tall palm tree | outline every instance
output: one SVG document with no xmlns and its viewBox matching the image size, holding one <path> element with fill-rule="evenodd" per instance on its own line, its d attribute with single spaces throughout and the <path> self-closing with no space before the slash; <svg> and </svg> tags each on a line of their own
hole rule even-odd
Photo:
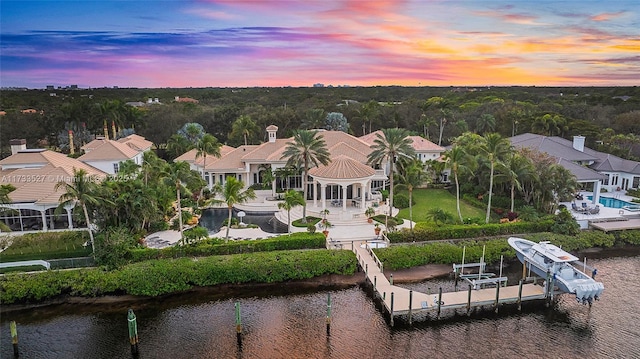
<svg viewBox="0 0 640 359">
<path fill-rule="evenodd" d="M 522 183 L 532 177 L 534 174 L 535 169 L 531 161 L 519 153 L 514 153 L 508 157 L 506 165 L 506 170 L 504 174 L 510 186 L 510 194 L 511 202 L 510 211 L 514 213 L 515 205 L 515 192 L 522 189 Z"/>
<path fill-rule="evenodd" d="M 283 159 L 287 159 L 287 166 L 297 167 L 303 170 L 302 176 L 303 194 L 304 201 L 303 208 L 303 215 L 302 222 L 306 224 L 306 214 L 307 184 L 307 175 L 311 165 L 315 166 L 326 165 L 330 162 L 330 155 L 327 148 L 326 143 L 320 135 L 318 131 L 304 130 L 299 130 L 294 133 L 293 140 L 288 142 L 282 156 Z"/>
<path fill-rule="evenodd" d="M 316 129 L 320 128 L 324 125 L 325 119 L 325 113 L 324 109 L 308 109 L 305 113 L 301 128 L 308 129 Z"/>
<path fill-rule="evenodd" d="M 479 148 L 482 154 L 484 154 L 490 165 L 490 180 L 488 198 L 488 202 L 485 223 L 489 223 L 494 176 L 496 165 L 504 159 L 506 155 L 510 152 L 511 148 L 510 142 L 497 133 L 490 133 L 485 135 Z"/>
<path fill-rule="evenodd" d="M 284 195 L 283 202 L 278 202 L 278 208 L 283 209 L 287 211 L 287 219 L 288 233 L 291 233 L 291 226 L 290 211 L 295 207 L 300 205 L 304 205 L 304 199 L 301 193 L 297 191 L 293 190 L 287 190 Z"/>
<path fill-rule="evenodd" d="M 470 156 L 468 155 L 462 147 L 456 145 L 444 153 L 444 157 L 447 165 L 450 168 L 453 175 L 456 187 L 456 205 L 457 213 L 461 223 L 463 222 L 460 206 L 460 193 L 459 176 L 461 173 L 469 171 L 471 169 L 466 165 L 471 162 Z"/>
<path fill-rule="evenodd" d="M 412 141 L 408 136 L 409 134 L 407 130 L 398 128 L 390 128 L 388 129 L 382 129 L 380 133 L 376 133 L 376 138 L 371 146 L 372 152 L 368 155 L 368 159 L 367 163 L 371 165 L 378 165 L 385 162 L 389 164 L 390 193 L 389 197 L 390 203 L 390 209 L 393 208 L 393 200 L 395 164 L 399 158 L 411 158 L 415 157 L 415 152 L 412 146 Z"/>
<path fill-rule="evenodd" d="M 430 140 L 429 132 L 429 128 L 437 124 L 435 120 L 431 117 L 430 117 L 423 113 L 420 117 L 418 124 L 422 126 L 423 130 L 423 137 L 427 139 L 428 140 Z"/>
<path fill-rule="evenodd" d="M 254 137 L 259 130 L 259 128 L 255 121 L 252 120 L 250 116 L 246 115 L 242 115 L 233 122 L 230 137 L 237 137 L 242 136 L 244 140 L 244 145 L 248 145 L 248 139 Z"/>
<path fill-rule="evenodd" d="M 188 182 L 193 175 L 193 174 L 188 163 L 183 161 L 178 161 L 168 164 L 165 168 L 161 176 L 165 184 L 171 186 L 175 186 L 176 194 L 176 200 L 179 224 L 179 229 L 181 240 L 183 236 L 182 207 L 181 206 L 181 190 L 186 190 L 184 183 Z"/>
<path fill-rule="evenodd" d="M 412 196 L 414 188 L 416 188 L 422 185 L 428 181 L 428 177 L 425 171 L 425 164 L 419 159 L 413 158 L 403 161 L 399 161 L 399 168 L 402 164 L 402 169 L 398 171 L 399 186 L 401 185 L 407 188 L 409 199 L 409 213 L 410 219 L 409 223 L 411 232 L 413 230 L 412 203 Z"/>
<path fill-rule="evenodd" d="M 367 121 L 369 122 L 369 128 L 368 130 L 370 134 L 372 131 L 372 122 L 375 117 L 378 116 L 379 110 L 380 105 L 375 100 L 370 100 L 370 101 L 362 105 L 358 112 L 363 121 L 363 130 Z M 365 135 L 364 130 L 362 135 Z"/>
<path fill-rule="evenodd" d="M 437 96 L 436 97 L 432 97 L 427 100 L 426 101 L 423 107 L 425 109 L 433 108 L 437 109 L 440 113 L 439 132 L 439 136 L 438 145 L 441 145 L 444 129 L 445 126 L 448 121 L 447 117 L 449 117 L 451 110 L 451 102 L 444 98 Z"/>
<path fill-rule="evenodd" d="M 65 192 L 59 197 L 59 207 L 72 205 L 81 207 L 86 221 L 93 253 L 95 256 L 95 247 L 94 238 L 91 227 L 92 227 L 87 206 L 91 205 L 95 206 L 100 204 L 102 199 L 97 195 L 99 187 L 95 180 L 89 176 L 85 169 L 73 169 L 73 180 L 70 182 L 59 181 L 54 188 L 57 192 L 60 188 Z"/>
<path fill-rule="evenodd" d="M 167 153 L 171 158 L 175 158 L 183 154 L 193 148 L 193 143 L 189 141 L 186 137 L 176 134 L 174 134 L 167 140 L 166 145 L 166 149 Z"/>
<path fill-rule="evenodd" d="M 222 196 L 222 201 L 227 204 L 228 210 L 228 219 L 225 240 L 227 243 L 229 236 L 229 231 L 231 224 L 233 206 L 236 204 L 241 204 L 247 202 L 248 200 L 256 198 L 255 192 L 250 187 L 243 191 L 244 183 L 232 176 L 228 176 L 224 185 L 217 183 L 216 186 L 216 192 Z"/>
<path fill-rule="evenodd" d="M 218 141 L 217 138 L 210 134 L 206 133 L 203 137 L 198 140 L 195 146 L 196 150 L 196 159 L 203 156 L 203 170 L 202 175 L 205 179 L 206 161 L 207 155 L 212 155 L 215 157 L 220 158 L 221 154 L 220 151 L 221 145 Z M 207 187 L 209 184 L 207 182 Z"/>
</svg>

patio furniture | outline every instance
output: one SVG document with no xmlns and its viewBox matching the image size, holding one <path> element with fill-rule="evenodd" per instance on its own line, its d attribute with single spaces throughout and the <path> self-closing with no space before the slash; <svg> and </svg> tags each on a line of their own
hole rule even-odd
<svg viewBox="0 0 640 359">
<path fill-rule="evenodd" d="M 582 202 L 582 208 L 584 209 L 588 209 L 587 203 L 586 202 Z"/>
<path fill-rule="evenodd" d="M 572 206 L 572 210 L 576 212 L 580 212 L 580 210 L 577 206 L 575 202 L 572 202 L 571 205 Z"/>
<path fill-rule="evenodd" d="M 600 212 L 600 208 L 599 205 L 597 205 L 593 208 L 589 209 L 589 214 L 598 214 Z"/>
</svg>

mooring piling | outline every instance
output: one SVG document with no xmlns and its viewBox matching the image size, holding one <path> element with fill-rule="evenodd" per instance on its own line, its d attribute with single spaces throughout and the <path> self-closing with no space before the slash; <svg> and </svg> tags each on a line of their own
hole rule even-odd
<svg viewBox="0 0 640 359">
<path fill-rule="evenodd" d="M 437 318 L 441 317 L 440 316 L 442 301 L 442 287 L 440 287 L 439 290 L 438 300 L 437 307 Z"/>
<path fill-rule="evenodd" d="M 242 339 L 242 331 L 241 314 L 241 310 L 240 303 L 238 300 L 235 304 L 235 308 L 236 328 L 237 340 L 239 345 L 241 345 Z"/>
<path fill-rule="evenodd" d="M 17 326 L 15 321 L 11 321 L 10 324 L 10 330 L 12 338 L 14 357 L 19 357 L 18 340 L 17 330 Z"/>
<path fill-rule="evenodd" d="M 409 292 L 409 300 L 408 317 L 409 325 L 413 324 L 412 323 L 412 308 L 413 292 L 411 289 Z"/>
<path fill-rule="evenodd" d="M 138 349 L 139 339 L 137 329 L 137 319 L 132 309 L 128 309 L 127 319 L 128 323 L 129 339 L 130 340 L 131 352 L 133 356 L 137 356 L 139 353 L 139 347 Z"/>
<path fill-rule="evenodd" d="M 393 285 L 393 275 L 391 272 L 390 277 L 390 285 Z"/>
<path fill-rule="evenodd" d="M 522 295 L 523 285 L 523 281 L 522 278 L 519 282 L 518 297 L 517 301 L 518 307 L 518 311 L 521 311 L 522 307 Z"/>
<path fill-rule="evenodd" d="M 394 292 L 391 292 L 390 311 L 390 323 L 393 328 L 394 325 Z"/>
<path fill-rule="evenodd" d="M 326 325 L 326 329 L 327 335 L 330 335 L 331 315 L 331 293 L 328 293 L 327 302 L 327 306 Z"/>
<path fill-rule="evenodd" d="M 495 313 L 498 313 L 499 303 L 499 298 L 500 286 L 500 282 L 496 283 L 496 289 L 495 304 Z"/>
<path fill-rule="evenodd" d="M 467 312 L 467 316 L 470 316 L 471 304 L 472 289 L 472 285 L 470 283 L 468 286 L 468 291 L 467 306 L 466 308 Z"/>
</svg>

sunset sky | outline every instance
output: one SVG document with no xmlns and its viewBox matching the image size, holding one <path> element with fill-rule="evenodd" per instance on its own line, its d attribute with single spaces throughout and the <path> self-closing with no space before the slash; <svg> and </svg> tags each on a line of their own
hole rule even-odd
<svg viewBox="0 0 640 359">
<path fill-rule="evenodd" d="M 432 1 L 426 0 L 348 0 L 276 1 L 260 0 L 108 1 L 64 1 L 0 0 L 0 86 L 43 88 L 47 85 L 64 86 L 75 84 L 81 87 L 226 87 L 335 85 L 367 86 L 380 85 L 435 86 L 464 85 L 621 86 L 640 85 L 640 0 L 567 1 L 521 0 Z"/>
</svg>

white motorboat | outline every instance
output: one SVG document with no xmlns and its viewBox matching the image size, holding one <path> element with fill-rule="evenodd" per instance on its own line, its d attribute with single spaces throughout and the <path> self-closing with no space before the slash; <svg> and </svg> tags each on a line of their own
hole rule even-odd
<svg viewBox="0 0 640 359">
<path fill-rule="evenodd" d="M 604 289 L 603 283 L 595 281 L 594 277 L 597 271 L 593 268 L 591 277 L 578 268 L 587 266 L 581 263 L 578 258 L 547 241 L 536 243 L 525 239 L 514 237 L 510 237 L 507 242 L 516 250 L 517 258 L 541 278 L 552 278 L 554 283 L 562 292 L 574 294 L 579 302 L 591 304 L 594 299 L 598 300 Z"/>
</svg>

